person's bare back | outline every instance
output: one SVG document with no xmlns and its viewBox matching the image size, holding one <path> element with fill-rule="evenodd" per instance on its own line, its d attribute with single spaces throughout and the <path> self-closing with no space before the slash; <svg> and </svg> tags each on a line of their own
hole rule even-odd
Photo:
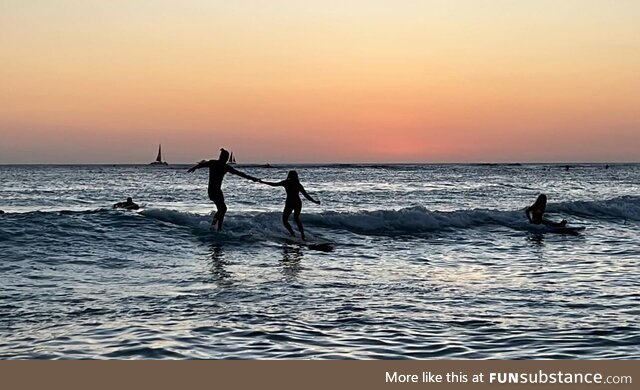
<svg viewBox="0 0 640 390">
<path fill-rule="evenodd" d="M 220 155 L 218 160 L 202 161 L 188 170 L 189 173 L 193 172 L 198 169 L 205 168 L 209 168 L 209 172 L 208 195 L 210 199 L 216 206 L 217 210 L 213 218 L 211 226 L 217 225 L 218 232 L 222 230 L 223 222 L 227 209 L 222 190 L 222 183 L 226 173 L 231 173 L 250 180 L 257 182 L 259 179 L 246 174 L 232 167 L 227 164 L 230 154 L 225 149 L 221 149 Z"/>
</svg>

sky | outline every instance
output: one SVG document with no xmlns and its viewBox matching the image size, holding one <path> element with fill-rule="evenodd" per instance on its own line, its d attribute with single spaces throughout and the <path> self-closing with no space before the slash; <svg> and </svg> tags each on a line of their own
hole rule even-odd
<svg viewBox="0 0 640 390">
<path fill-rule="evenodd" d="M 220 146 L 233 150 L 239 163 L 332 162 L 640 162 L 640 0 L 465 0 L 449 1 L 308 0 L 304 1 L 124 0 L 0 0 L 0 163 L 145 163 L 154 159 L 159 142 L 169 163 L 185 163 L 216 157 Z"/>
</svg>

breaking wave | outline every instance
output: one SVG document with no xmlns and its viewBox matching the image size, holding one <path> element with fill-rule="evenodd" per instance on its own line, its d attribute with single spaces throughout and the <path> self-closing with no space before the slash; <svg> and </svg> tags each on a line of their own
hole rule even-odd
<svg viewBox="0 0 640 390">
<path fill-rule="evenodd" d="M 449 211 L 432 211 L 424 207 L 417 206 L 395 210 L 386 210 L 351 212 L 329 212 L 303 214 L 303 221 L 306 226 L 346 231 L 358 234 L 383 235 L 406 235 L 474 228 L 486 226 L 506 227 L 517 230 L 531 230 L 532 226 L 528 224 L 524 216 L 524 210 L 507 210 L 478 209 Z M 60 226 L 70 226 L 72 218 L 82 223 L 77 228 L 90 228 L 89 219 L 98 224 L 116 227 L 120 224 L 126 229 L 144 224 L 159 230 L 158 221 L 178 227 L 188 228 L 197 232 L 208 232 L 212 216 L 165 209 L 148 208 L 136 213 L 100 209 L 88 211 L 79 211 L 33 212 L 18 214 L 4 214 L 0 219 L 0 233 L 8 234 L 12 231 L 11 220 L 18 222 L 23 226 L 29 223 L 39 223 L 45 220 L 50 223 L 55 223 L 56 218 L 62 218 Z M 574 201 L 549 204 L 547 211 L 571 220 L 576 218 L 614 222 L 640 221 L 640 197 L 625 196 L 601 201 Z M 232 239 L 264 239 L 284 237 L 280 212 L 231 213 L 225 220 L 225 231 L 221 238 Z"/>
</svg>

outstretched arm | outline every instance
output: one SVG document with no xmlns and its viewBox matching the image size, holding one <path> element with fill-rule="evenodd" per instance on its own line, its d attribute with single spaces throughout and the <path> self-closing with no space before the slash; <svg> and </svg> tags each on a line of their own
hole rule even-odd
<svg viewBox="0 0 640 390">
<path fill-rule="evenodd" d="M 319 204 L 321 204 L 321 202 L 314 199 L 308 194 L 302 185 L 300 185 L 300 191 L 303 195 L 306 198 L 314 203 Z"/>
<path fill-rule="evenodd" d="M 271 182 L 260 180 L 259 181 L 260 183 L 269 185 L 274 187 L 279 186 L 284 186 L 286 181 L 275 182 Z"/>
<path fill-rule="evenodd" d="M 258 183 L 259 179 L 249 175 L 234 168 L 230 166 L 227 166 L 228 172 L 239 176 L 253 181 Z"/>
<path fill-rule="evenodd" d="M 204 160 L 189 169 L 188 172 L 191 173 L 198 169 L 199 169 L 210 166 L 209 165 L 209 161 L 204 161 Z"/>
</svg>

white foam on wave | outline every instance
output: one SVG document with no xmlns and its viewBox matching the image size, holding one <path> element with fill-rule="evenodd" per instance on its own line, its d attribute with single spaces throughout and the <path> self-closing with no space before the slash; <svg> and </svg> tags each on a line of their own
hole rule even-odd
<svg viewBox="0 0 640 390">
<path fill-rule="evenodd" d="M 187 227 L 193 229 L 198 233 L 207 234 L 215 232 L 215 237 L 226 240 L 274 240 L 278 241 L 289 237 L 281 223 L 280 212 L 269 212 L 237 213 L 225 216 L 224 228 L 222 232 L 217 232 L 211 228 L 211 222 L 214 214 L 199 214 L 166 209 L 147 209 L 140 212 L 141 215 L 177 225 Z"/>
<path fill-rule="evenodd" d="M 193 213 L 161 208 L 150 208 L 141 210 L 139 214 L 162 221 L 184 226 L 189 226 L 195 228 L 208 228 L 211 220 L 211 216 L 202 215 Z"/>
<path fill-rule="evenodd" d="M 356 212 L 329 212 L 302 214 L 304 225 L 349 231 L 360 234 L 376 234 L 391 235 L 435 232 L 444 230 L 465 229 L 483 226 L 500 226 L 518 230 L 529 230 L 530 225 L 525 217 L 524 210 L 512 210 L 508 211 L 487 209 L 480 209 L 449 211 L 432 211 L 420 206 L 395 210 L 362 211 Z M 603 201 L 578 201 L 550 204 L 548 208 L 550 212 L 596 219 L 618 219 L 640 221 L 640 197 L 621 197 Z M 231 233 L 269 236 L 282 230 L 281 217 L 280 212 L 255 212 L 253 213 L 235 213 L 225 218 L 225 229 Z M 175 224 L 204 229 L 209 229 L 212 216 L 188 213 L 163 209 L 148 209 L 140 212 L 144 215 Z"/>
<path fill-rule="evenodd" d="M 301 217 L 306 226 L 348 231 L 359 234 L 389 235 L 412 234 L 457 229 L 464 229 L 482 225 L 496 225 L 507 226 L 517 229 L 525 228 L 528 224 L 522 211 L 472 210 L 464 210 L 449 212 L 430 211 L 422 206 L 396 210 L 367 211 L 350 213 L 326 212 L 314 214 L 305 214 Z M 260 213 L 236 213 L 225 218 L 224 234 L 233 237 L 248 235 L 258 239 L 263 238 L 281 239 L 286 237 L 279 212 L 262 212 Z M 163 209 L 148 209 L 141 212 L 142 215 L 163 221 L 208 232 L 212 216 L 195 214 Z"/>
</svg>

